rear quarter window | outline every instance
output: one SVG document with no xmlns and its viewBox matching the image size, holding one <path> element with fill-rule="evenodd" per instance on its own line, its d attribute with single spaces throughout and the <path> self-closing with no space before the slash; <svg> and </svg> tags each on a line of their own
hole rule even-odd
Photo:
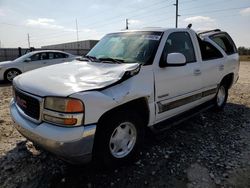
<svg viewBox="0 0 250 188">
<path fill-rule="evenodd" d="M 68 58 L 69 55 L 68 54 L 60 53 L 54 53 L 54 57 L 55 59 L 62 58 Z"/>
</svg>

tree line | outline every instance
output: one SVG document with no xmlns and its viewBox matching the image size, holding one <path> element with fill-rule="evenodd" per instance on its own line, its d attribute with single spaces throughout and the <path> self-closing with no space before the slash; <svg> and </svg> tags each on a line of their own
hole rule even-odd
<svg viewBox="0 0 250 188">
<path fill-rule="evenodd" d="M 239 55 L 250 55 L 250 48 L 242 47 L 238 47 L 238 51 Z"/>
</svg>

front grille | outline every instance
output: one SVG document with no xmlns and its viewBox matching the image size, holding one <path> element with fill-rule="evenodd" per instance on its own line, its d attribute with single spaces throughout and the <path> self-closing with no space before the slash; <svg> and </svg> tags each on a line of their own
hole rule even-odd
<svg viewBox="0 0 250 188">
<path fill-rule="evenodd" d="M 34 119 L 39 120 L 40 114 L 40 104 L 39 100 L 35 98 L 17 90 L 15 90 L 15 99 L 16 103 L 23 111 L 26 115 Z"/>
</svg>

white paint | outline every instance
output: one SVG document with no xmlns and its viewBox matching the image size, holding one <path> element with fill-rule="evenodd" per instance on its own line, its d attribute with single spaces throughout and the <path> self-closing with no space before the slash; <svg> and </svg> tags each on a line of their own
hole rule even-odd
<svg viewBox="0 0 250 188">
<path fill-rule="evenodd" d="M 158 102 L 165 104 L 177 100 L 214 88 L 220 83 L 222 78 L 229 73 L 233 72 L 237 78 L 238 72 L 238 54 L 227 56 L 223 51 L 224 58 L 211 60 L 204 62 L 202 61 L 198 42 L 194 31 L 190 29 L 169 29 L 165 30 L 159 29 L 165 33 L 162 38 L 152 65 L 142 66 L 138 74 L 121 83 L 100 91 L 96 90 L 110 85 L 120 80 L 126 71 L 130 71 L 138 68 L 139 64 L 112 64 L 104 63 L 84 62 L 76 61 L 48 67 L 36 70 L 17 77 L 14 81 L 14 85 L 23 90 L 36 95 L 43 96 L 68 96 L 78 98 L 83 101 L 85 108 L 85 118 L 84 123 L 89 124 L 96 123 L 104 113 L 130 101 L 140 98 L 145 98 L 148 103 L 148 107 L 150 111 L 149 122 L 149 126 L 183 112 L 212 99 L 214 95 L 207 96 L 201 99 L 159 114 Z M 196 62 L 188 63 L 184 66 L 160 68 L 159 64 L 163 48 L 170 33 L 184 31 L 189 33 L 193 44 L 196 57 Z M 223 71 L 218 71 L 221 64 L 225 67 Z M 208 41 L 212 43 L 209 39 L 207 35 L 202 36 Z M 195 74 L 196 70 L 200 70 L 200 74 Z M 223 50 L 213 43 L 221 52 Z M 156 28 L 154 31 L 158 31 Z"/>
</svg>

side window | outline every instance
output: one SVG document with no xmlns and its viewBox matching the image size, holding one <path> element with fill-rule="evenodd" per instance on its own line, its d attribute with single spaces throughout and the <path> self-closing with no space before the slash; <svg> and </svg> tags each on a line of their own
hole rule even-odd
<svg viewBox="0 0 250 188">
<path fill-rule="evenodd" d="M 54 53 L 53 52 L 49 52 L 48 55 L 48 59 L 51 59 L 49 60 L 54 59 Z"/>
<path fill-rule="evenodd" d="M 222 54 L 218 49 L 208 42 L 207 41 L 203 41 L 198 37 L 199 44 L 201 52 L 202 60 L 205 61 L 215 59 L 222 58 L 223 56 Z"/>
<path fill-rule="evenodd" d="M 36 61 L 40 60 L 40 53 L 36 53 L 38 54 L 35 54 L 30 57 L 31 59 L 31 61 Z"/>
<path fill-rule="evenodd" d="M 187 64 L 188 63 L 195 62 L 196 60 L 195 54 L 194 51 L 193 44 L 191 40 L 190 35 L 186 32 L 174 32 L 169 35 L 165 45 L 161 59 L 161 62 L 166 61 L 167 57 L 168 54 L 178 52 L 176 53 L 181 53 L 185 56 Z"/>
<path fill-rule="evenodd" d="M 54 56 L 55 59 L 62 58 L 67 58 L 69 56 L 67 54 L 61 53 L 54 53 L 55 57 Z"/>
<path fill-rule="evenodd" d="M 215 35 L 211 37 L 210 36 L 211 40 L 212 40 L 220 46 L 228 55 L 233 54 L 237 52 L 237 50 L 235 46 L 235 45 L 230 37 L 225 34 L 218 34 L 220 35 Z"/>
<path fill-rule="evenodd" d="M 40 60 L 47 60 L 48 58 L 48 54 L 45 52 L 41 53 L 40 54 Z"/>
</svg>

